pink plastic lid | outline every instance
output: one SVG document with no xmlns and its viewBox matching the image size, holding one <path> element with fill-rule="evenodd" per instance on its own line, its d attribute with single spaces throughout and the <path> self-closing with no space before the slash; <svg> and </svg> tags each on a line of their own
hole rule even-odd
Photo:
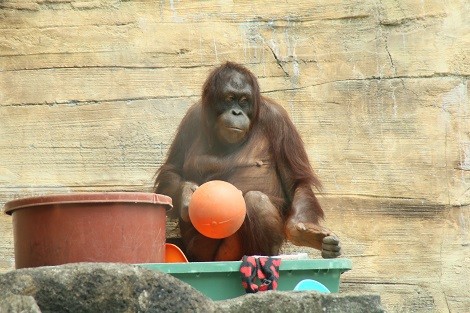
<svg viewBox="0 0 470 313">
<path fill-rule="evenodd" d="M 4 208 L 5 213 L 11 215 L 15 210 L 27 207 L 42 205 L 62 204 L 85 203 L 104 203 L 109 202 L 132 203 L 142 203 L 157 204 L 166 206 L 168 210 L 172 208 L 172 199 L 169 197 L 161 194 L 137 192 L 93 192 L 89 193 L 74 193 L 55 195 L 47 195 L 16 199 L 5 203 Z"/>
</svg>

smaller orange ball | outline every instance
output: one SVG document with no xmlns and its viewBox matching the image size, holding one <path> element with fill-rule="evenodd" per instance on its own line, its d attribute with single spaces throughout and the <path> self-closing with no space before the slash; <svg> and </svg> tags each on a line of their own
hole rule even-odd
<svg viewBox="0 0 470 313">
<path fill-rule="evenodd" d="M 204 236 L 217 239 L 229 237 L 239 229 L 243 223 L 246 215 L 246 205 L 241 191 L 231 184 L 227 182 L 218 180 L 214 180 L 205 183 L 198 187 L 192 196 L 189 205 L 189 217 L 194 227 Z"/>
</svg>

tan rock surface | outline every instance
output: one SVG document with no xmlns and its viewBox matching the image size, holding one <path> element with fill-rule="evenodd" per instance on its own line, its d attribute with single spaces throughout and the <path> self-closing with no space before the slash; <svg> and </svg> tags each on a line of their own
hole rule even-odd
<svg viewBox="0 0 470 313">
<path fill-rule="evenodd" d="M 470 114 L 468 77 L 470 73 L 470 9 L 466 1 L 298 1 L 290 2 L 268 1 L 245 2 L 217 1 L 144 1 L 0 0 L 0 206 L 10 199 L 46 193 L 107 190 L 147 191 L 151 189 L 153 174 L 162 162 L 175 130 L 187 107 L 199 98 L 201 86 L 209 70 L 225 60 L 241 62 L 257 74 L 264 94 L 276 99 L 286 107 L 304 139 L 312 164 L 325 185 L 321 199 L 327 215 L 326 223 L 342 237 L 345 256 L 353 260 L 354 269 L 343 276 L 342 290 L 362 290 L 381 293 L 384 309 L 393 312 L 464 312 L 470 305 L 470 237 Z M 13 237 L 10 216 L 0 216 L 0 272 L 13 269 Z M 318 252 L 286 245 L 285 251 L 308 251 L 317 258 Z"/>
</svg>

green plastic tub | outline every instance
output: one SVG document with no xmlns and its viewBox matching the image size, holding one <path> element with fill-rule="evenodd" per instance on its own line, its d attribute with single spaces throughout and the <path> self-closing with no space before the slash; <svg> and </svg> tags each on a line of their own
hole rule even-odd
<svg viewBox="0 0 470 313">
<path fill-rule="evenodd" d="M 228 262 L 201 262 L 179 263 L 156 263 L 138 264 L 148 269 L 167 273 L 187 283 L 213 300 L 223 300 L 237 297 L 246 294 L 241 284 L 241 276 L 239 272 L 241 261 L 232 261 Z M 352 262 L 348 259 L 303 259 L 301 260 L 282 260 L 280 268 L 280 276 L 278 284 L 278 290 L 283 291 L 292 291 L 299 282 L 305 279 L 313 279 L 323 284 L 332 292 L 339 292 L 340 276 L 343 272 L 352 269 Z"/>
</svg>

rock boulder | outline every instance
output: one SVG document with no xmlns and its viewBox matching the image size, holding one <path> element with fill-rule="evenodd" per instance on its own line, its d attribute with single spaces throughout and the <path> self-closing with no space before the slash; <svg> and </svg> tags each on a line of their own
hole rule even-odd
<svg viewBox="0 0 470 313">
<path fill-rule="evenodd" d="M 314 292 L 287 292 L 273 291 L 251 294 L 224 301 L 213 301 L 187 284 L 167 274 L 131 265 L 110 263 L 79 263 L 66 265 L 16 270 L 0 275 L 0 313 L 77 312 L 221 312 L 314 312 L 383 312 L 378 295 L 354 294 L 321 294 Z"/>
</svg>

